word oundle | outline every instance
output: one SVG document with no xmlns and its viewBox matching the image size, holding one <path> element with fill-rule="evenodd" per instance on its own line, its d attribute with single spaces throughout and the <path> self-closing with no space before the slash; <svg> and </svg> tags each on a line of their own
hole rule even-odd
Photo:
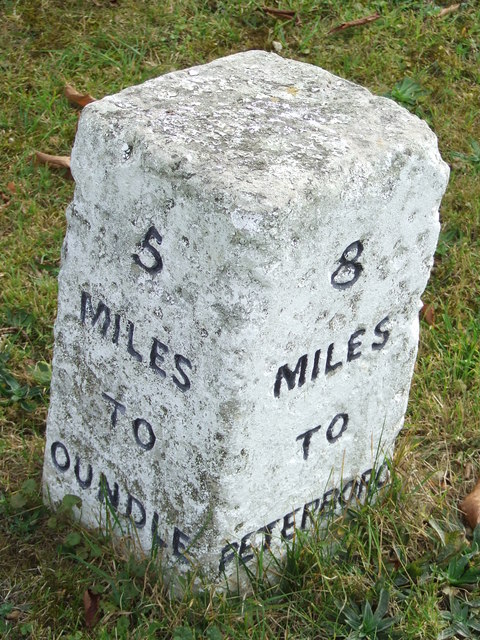
<svg viewBox="0 0 480 640">
<path fill-rule="evenodd" d="M 128 491 L 122 492 L 117 481 L 108 481 L 106 472 L 101 471 L 97 474 L 89 462 L 84 462 L 77 454 L 73 457 L 63 442 L 55 441 L 50 448 L 51 461 L 56 470 L 63 475 L 73 472 L 76 484 L 82 491 L 89 490 L 95 490 L 95 499 L 101 503 L 108 502 L 109 507 L 122 516 L 130 520 L 137 529 L 144 529 L 150 519 L 151 548 L 168 548 L 167 536 L 161 537 L 159 533 L 160 516 L 155 509 L 151 515 L 146 505 Z M 185 563 L 189 561 L 184 554 L 187 550 L 190 537 L 174 525 L 172 535 L 171 535 L 173 554 Z"/>
</svg>

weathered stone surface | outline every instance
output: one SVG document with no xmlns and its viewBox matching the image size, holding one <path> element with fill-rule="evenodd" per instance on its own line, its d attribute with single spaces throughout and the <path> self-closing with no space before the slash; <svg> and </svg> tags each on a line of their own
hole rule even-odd
<svg viewBox="0 0 480 640">
<path fill-rule="evenodd" d="M 373 466 L 389 455 L 403 422 L 417 349 L 419 300 L 428 279 L 439 229 L 438 207 L 448 179 L 448 169 L 439 156 L 435 136 L 423 122 L 392 102 L 318 68 L 263 52 L 248 52 L 157 78 L 84 108 L 71 161 L 76 185 L 63 252 L 44 476 L 46 497 L 55 504 L 68 492 L 82 497 L 81 521 L 94 526 L 105 509 L 104 493 L 123 521 L 134 521 L 141 544 L 148 551 L 153 541 L 181 566 L 197 559 L 212 579 L 234 569 L 232 549 L 248 562 L 253 547 L 293 536 L 294 526 L 307 527 L 309 512 L 319 513 L 331 499 L 337 506 L 352 496 L 361 496 Z"/>
</svg>

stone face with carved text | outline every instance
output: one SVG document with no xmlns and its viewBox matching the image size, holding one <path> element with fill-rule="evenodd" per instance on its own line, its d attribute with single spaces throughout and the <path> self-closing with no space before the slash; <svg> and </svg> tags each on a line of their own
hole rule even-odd
<svg viewBox="0 0 480 640">
<path fill-rule="evenodd" d="M 212 581 L 235 570 L 235 557 L 248 564 L 257 548 L 274 548 L 331 506 L 339 510 L 348 500 L 362 499 L 375 467 L 380 485 L 387 477 L 383 464 L 403 423 L 418 343 L 420 298 L 430 273 L 439 229 L 438 208 L 448 180 L 448 168 L 440 158 L 435 137 L 425 123 L 392 102 L 316 67 L 262 52 L 247 52 L 157 78 L 87 106 L 82 113 L 71 162 L 76 185 L 63 252 L 44 474 L 45 498 L 55 505 L 68 493 L 83 499 L 78 515 L 87 526 L 105 522 L 105 511 L 114 511 L 126 530 L 131 527 L 144 549 L 162 548 L 166 562 L 183 568 L 199 562 Z"/>
</svg>

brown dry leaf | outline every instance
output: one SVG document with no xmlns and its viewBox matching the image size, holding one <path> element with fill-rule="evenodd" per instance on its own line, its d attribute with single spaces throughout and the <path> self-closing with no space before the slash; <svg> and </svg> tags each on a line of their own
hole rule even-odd
<svg viewBox="0 0 480 640">
<path fill-rule="evenodd" d="M 65 168 L 70 170 L 70 156 L 58 156 L 46 154 L 42 152 L 35 151 L 36 158 L 38 162 L 42 164 L 46 164 L 54 167 L 58 167 Z"/>
<path fill-rule="evenodd" d="M 471 493 L 467 495 L 459 505 L 460 510 L 464 513 L 466 522 L 473 530 L 480 522 L 480 480 L 479 480 Z"/>
<path fill-rule="evenodd" d="M 264 6 L 262 8 L 263 12 L 273 17 L 282 19 L 291 20 L 295 19 L 296 25 L 300 26 L 301 22 L 300 18 L 295 11 L 291 10 L 287 10 L 279 9 L 271 7 Z"/>
<path fill-rule="evenodd" d="M 7 183 L 7 189 L 11 194 L 15 194 L 16 192 L 16 186 L 14 182 L 12 181 L 11 181 Z"/>
<path fill-rule="evenodd" d="M 86 589 L 83 595 L 83 599 L 85 615 L 85 623 L 87 628 L 92 628 L 98 621 L 99 606 L 100 598 L 100 594 L 96 594 L 90 589 Z"/>
<path fill-rule="evenodd" d="M 64 91 L 65 95 L 69 101 L 73 104 L 82 108 L 87 105 L 96 100 L 89 94 L 82 94 L 76 90 L 72 85 L 66 84 Z"/>
<path fill-rule="evenodd" d="M 291 10 L 284 10 L 265 6 L 261 9 L 269 15 L 280 18 L 289 19 L 295 18 L 295 11 Z"/>
<path fill-rule="evenodd" d="M 19 619 L 22 613 L 22 611 L 18 609 L 13 609 L 10 613 L 6 614 L 5 619 L 12 622 L 17 622 Z"/>
<path fill-rule="evenodd" d="M 422 308 L 420 312 L 421 318 L 425 320 L 429 326 L 433 326 L 435 322 L 435 319 L 434 308 L 433 304 L 423 304 Z"/>
<path fill-rule="evenodd" d="M 461 5 L 461 3 L 457 3 L 444 8 L 437 14 L 433 17 L 440 18 L 438 17 L 443 17 L 459 9 Z"/>
<path fill-rule="evenodd" d="M 376 13 L 365 17 L 340 24 L 329 30 L 327 34 L 330 34 L 347 29 L 347 28 L 359 26 L 375 21 L 381 17 L 380 13 Z"/>
</svg>

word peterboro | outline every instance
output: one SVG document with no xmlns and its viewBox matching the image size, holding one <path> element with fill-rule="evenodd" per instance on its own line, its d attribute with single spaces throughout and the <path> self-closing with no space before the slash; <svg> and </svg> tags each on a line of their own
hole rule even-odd
<svg viewBox="0 0 480 640">
<path fill-rule="evenodd" d="M 191 542 L 202 538 L 200 532 L 187 533 L 174 526 L 163 524 L 157 511 L 150 513 L 142 502 L 125 489 L 121 489 L 116 481 L 109 480 L 104 472 L 94 470 L 92 465 L 81 460 L 79 456 L 68 450 L 65 444 L 56 440 L 50 447 L 51 462 L 58 473 L 75 481 L 81 491 L 94 491 L 96 500 L 100 503 L 106 504 L 119 515 L 125 517 L 138 529 L 143 529 L 149 524 L 152 548 L 166 549 L 170 548 L 177 559 L 184 563 L 190 563 L 189 548 Z M 350 479 L 339 488 L 330 488 L 314 499 L 263 526 L 247 533 L 238 541 L 230 541 L 221 549 L 218 566 L 218 570 L 221 574 L 228 565 L 236 559 L 245 564 L 254 559 L 256 551 L 270 549 L 273 539 L 291 540 L 296 529 L 305 530 L 311 525 L 313 518 L 319 518 L 340 510 L 353 501 L 362 501 L 368 493 L 369 484 L 373 481 L 375 490 L 379 489 L 387 483 L 389 477 L 387 463 L 385 462 L 377 469 L 368 469 L 358 477 Z"/>
</svg>

